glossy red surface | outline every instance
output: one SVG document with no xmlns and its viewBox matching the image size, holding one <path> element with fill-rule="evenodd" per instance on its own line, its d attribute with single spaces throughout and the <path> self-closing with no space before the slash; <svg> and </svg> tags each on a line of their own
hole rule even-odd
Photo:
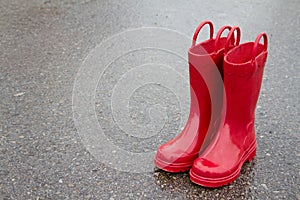
<svg viewBox="0 0 300 200">
<path fill-rule="evenodd" d="M 227 29 L 230 31 L 231 27 L 227 26 L 222 27 L 218 32 L 217 39 L 213 39 L 213 26 L 211 22 L 206 21 L 199 25 L 194 34 L 192 46 L 188 51 L 190 80 L 190 89 L 191 101 L 189 118 L 182 132 L 176 137 L 159 147 L 154 160 L 156 166 L 166 171 L 173 172 L 178 172 L 185 171 L 190 169 L 194 161 L 198 156 L 201 148 L 208 145 L 213 135 L 216 131 L 214 127 L 209 128 L 211 122 L 215 122 L 220 116 L 215 113 L 221 113 L 222 105 L 222 101 L 218 101 L 215 107 L 215 111 L 212 113 L 211 105 L 215 102 L 211 100 L 222 99 L 223 91 L 222 77 L 220 73 L 223 63 L 224 47 L 228 37 L 221 37 L 222 32 Z M 207 24 L 210 26 L 210 39 L 195 45 L 198 34 L 203 26 Z M 232 40 L 230 48 L 231 48 L 235 40 Z"/>
<path fill-rule="evenodd" d="M 264 67 L 267 57 L 267 37 L 265 33 L 260 33 L 255 42 L 245 43 L 231 49 L 224 58 L 224 84 L 226 95 L 224 99 L 226 103 L 222 112 L 223 122 L 219 129 L 215 138 L 206 149 L 194 162 L 190 174 L 190 179 L 195 183 L 209 187 L 219 187 L 232 182 L 239 176 L 241 168 L 244 162 L 252 160 L 256 153 L 256 141 L 254 124 L 255 118 L 255 109 L 260 91 Z M 262 36 L 264 39 L 264 44 L 258 43 Z"/>
</svg>

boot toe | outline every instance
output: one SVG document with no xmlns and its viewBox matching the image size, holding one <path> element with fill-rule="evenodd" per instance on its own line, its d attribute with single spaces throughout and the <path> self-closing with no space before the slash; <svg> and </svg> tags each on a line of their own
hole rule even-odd
<svg viewBox="0 0 300 200">
<path fill-rule="evenodd" d="M 172 164 L 179 163 L 192 163 L 194 160 L 198 155 L 198 153 L 190 154 L 185 152 L 178 149 L 175 150 L 166 145 L 162 145 L 158 150 L 156 156 L 157 158 L 168 163 L 174 163 Z"/>
<path fill-rule="evenodd" d="M 190 154 L 183 151 L 179 149 L 175 149 L 170 146 L 166 144 L 165 144 L 160 147 L 159 148 L 156 154 L 155 158 L 155 162 L 156 166 L 164 170 L 172 172 L 186 171 L 186 170 L 190 169 L 193 163 L 194 159 L 196 159 L 198 155 L 198 153 L 194 153 Z"/>
<path fill-rule="evenodd" d="M 218 163 L 213 162 L 204 158 L 198 157 L 200 158 L 195 159 L 195 160 L 192 167 L 193 173 L 198 175 L 199 176 L 211 179 L 212 178 L 216 179 L 224 177 L 232 173 L 232 170 L 224 168 L 223 166 Z"/>
</svg>

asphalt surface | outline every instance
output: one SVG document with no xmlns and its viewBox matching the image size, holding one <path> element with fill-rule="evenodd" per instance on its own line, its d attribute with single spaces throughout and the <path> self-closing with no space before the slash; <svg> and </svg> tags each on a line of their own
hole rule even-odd
<svg viewBox="0 0 300 200">
<path fill-rule="evenodd" d="M 0 7 L 0 132 L 0 199 L 295 199 L 300 200 L 300 159 L 299 138 L 300 54 L 300 5 L 299 1 L 250 1 L 246 3 L 239 1 L 167 1 L 95 1 L 91 0 L 81 1 L 70 0 L 66 1 L 29 1 L 1 0 Z M 188 173 L 169 174 L 151 166 L 151 170 L 141 173 L 135 173 L 119 170 L 93 155 L 82 139 L 74 112 L 74 86 L 83 62 L 95 47 L 117 33 L 143 27 L 160 27 L 176 31 L 191 37 L 196 26 L 202 21 L 207 19 L 212 20 L 217 28 L 224 24 L 239 25 L 242 29 L 242 41 L 253 41 L 259 32 L 266 31 L 269 37 L 269 54 L 256 114 L 256 125 L 258 144 L 257 155 L 253 162 L 244 164 L 240 177 L 232 184 L 218 189 L 209 189 L 190 183 Z M 108 139 L 121 148 L 133 152 L 145 152 L 154 151 L 162 143 L 177 134 L 181 130 L 180 118 L 184 123 L 188 105 L 188 99 L 182 103 L 168 87 L 156 83 L 143 85 L 133 92 L 128 103 L 131 121 L 136 125 L 159 124 L 151 118 L 166 119 L 158 136 L 152 135 L 148 137 L 130 137 L 122 132 L 116 123 L 110 107 L 113 88 L 132 68 L 154 60 L 163 64 L 167 63 L 175 68 L 184 69 L 187 80 L 187 64 L 184 59 L 174 62 L 173 56 L 160 50 L 145 49 L 142 51 L 130 52 L 117 60 L 113 60 L 99 79 L 95 91 L 95 109 L 98 121 Z M 132 132 L 138 132 L 139 128 L 132 126 Z M 175 79 L 171 76 L 163 78 L 167 81 Z M 166 41 L 180 45 L 181 41 Z M 182 47 L 187 48 L 186 43 L 182 40 Z M 121 155 L 108 155 L 116 159 Z M 128 88 L 133 83 L 127 81 Z M 119 98 L 119 103 L 123 103 L 123 99 Z M 153 111 L 147 111 L 149 105 Z M 184 85 L 179 82 L 177 86 Z"/>
</svg>

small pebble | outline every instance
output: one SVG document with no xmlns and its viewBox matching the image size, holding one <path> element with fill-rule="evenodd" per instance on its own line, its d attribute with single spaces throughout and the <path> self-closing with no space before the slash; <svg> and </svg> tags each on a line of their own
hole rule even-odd
<svg viewBox="0 0 300 200">
<path fill-rule="evenodd" d="M 262 187 L 266 190 L 268 190 L 268 188 L 266 184 L 261 184 Z"/>
<path fill-rule="evenodd" d="M 74 187 L 74 186 L 71 182 L 70 184 L 69 182 L 68 187 Z"/>
<path fill-rule="evenodd" d="M 21 96 L 25 94 L 25 92 L 21 92 L 16 94 L 12 95 L 15 97 Z"/>
</svg>

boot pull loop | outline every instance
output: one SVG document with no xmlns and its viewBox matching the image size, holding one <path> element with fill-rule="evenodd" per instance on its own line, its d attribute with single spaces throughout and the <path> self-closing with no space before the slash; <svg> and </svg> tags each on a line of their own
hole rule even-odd
<svg viewBox="0 0 300 200">
<path fill-rule="evenodd" d="M 230 43 L 233 46 L 238 46 L 240 42 L 241 35 L 241 31 L 239 27 L 235 26 L 230 30 L 230 32 L 228 34 L 226 42 L 224 49 L 224 54 L 228 54 L 226 53 L 228 52 L 230 48 Z M 235 39 L 234 37 L 234 32 L 237 31 L 237 34 Z"/>
<path fill-rule="evenodd" d="M 218 32 L 215 40 L 215 45 L 214 43 L 215 49 L 214 47 L 215 50 L 215 54 L 218 50 L 218 47 L 217 49 L 219 41 L 223 32 L 227 29 L 230 31 L 232 28 L 231 26 L 224 26 L 220 28 Z M 231 41 L 234 42 L 234 40 Z"/>
<path fill-rule="evenodd" d="M 208 24 L 210 28 L 210 39 L 214 38 L 213 37 L 214 29 L 212 22 L 207 20 L 208 21 L 204 21 L 197 27 L 193 36 L 192 47 L 195 46 L 198 35 L 200 31 L 204 25 Z"/>
<path fill-rule="evenodd" d="M 264 44 L 263 42 L 264 46 L 264 51 L 267 51 L 268 45 L 268 41 L 267 34 L 265 32 L 261 32 L 263 33 L 260 33 L 257 37 L 253 46 L 252 55 L 252 65 L 255 61 L 255 59 L 257 55 L 258 51 L 258 46 L 259 42 L 263 36 L 264 42 L 263 40 Z"/>
</svg>

